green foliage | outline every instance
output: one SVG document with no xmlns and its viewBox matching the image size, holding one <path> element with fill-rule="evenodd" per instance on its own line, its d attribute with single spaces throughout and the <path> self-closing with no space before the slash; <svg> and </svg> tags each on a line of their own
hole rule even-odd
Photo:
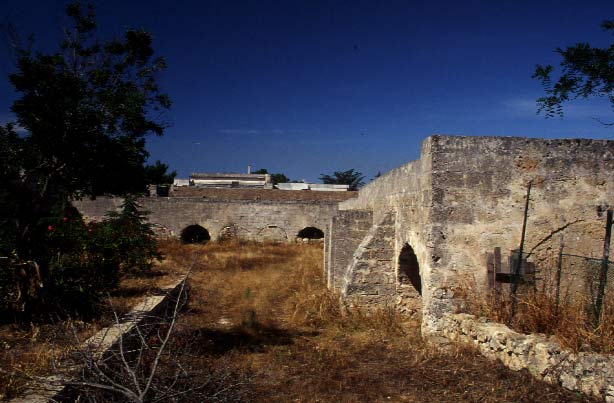
<svg viewBox="0 0 614 403">
<path fill-rule="evenodd" d="M 141 29 L 129 30 L 120 38 L 101 41 L 95 38 L 96 24 L 92 8 L 74 2 L 65 9 L 72 22 L 57 50 L 49 53 L 37 52 L 28 46 L 17 49 L 16 71 L 8 77 L 18 96 L 11 109 L 24 132 L 17 134 L 12 124 L 0 128 L 0 256 L 10 257 L 13 263 L 4 265 L 0 274 L 0 292 L 19 287 L 14 265 L 33 261 L 39 266 L 45 295 L 37 300 L 45 303 L 44 312 L 52 306 L 78 310 L 90 302 L 95 303 L 101 293 L 115 286 L 124 272 L 149 269 L 156 254 L 153 234 L 132 198 L 127 198 L 121 212 L 100 223 L 85 225 L 79 214 L 70 207 L 70 199 L 103 194 L 122 194 L 144 192 L 148 181 L 167 181 L 174 173 L 166 174 L 167 166 L 159 162 L 148 168 L 143 167 L 148 155 L 145 149 L 145 139 L 149 134 L 162 135 L 165 125 L 151 116 L 161 116 L 170 106 L 169 97 L 158 89 L 157 76 L 166 66 L 164 58 L 154 57 L 151 35 Z"/>
<path fill-rule="evenodd" d="M 364 176 L 360 172 L 351 169 L 346 171 L 336 171 L 331 175 L 321 174 L 319 178 L 325 184 L 344 184 L 349 185 L 349 190 L 356 190 L 365 183 L 363 182 Z"/>
<path fill-rule="evenodd" d="M 547 118 L 557 115 L 563 116 L 563 109 L 562 104 L 570 99 L 595 97 L 607 97 L 614 109 L 614 43 L 606 48 L 593 47 L 586 43 L 577 43 L 575 46 L 570 46 L 565 49 L 558 48 L 554 51 L 562 57 L 560 64 L 561 74 L 554 84 L 551 76 L 555 68 L 551 65 L 543 66 L 538 64 L 532 77 L 540 80 L 545 90 L 546 95 L 538 99 L 538 113 L 544 112 Z M 600 26 L 606 31 L 614 31 L 614 21 L 604 21 Z"/>
<path fill-rule="evenodd" d="M 145 272 L 151 269 L 154 259 L 162 258 L 157 249 L 157 242 L 153 231 L 146 218 L 147 212 L 143 212 L 133 196 L 125 196 L 120 212 L 109 212 L 107 220 L 103 221 L 102 225 L 108 227 L 106 230 L 108 234 L 104 239 L 111 242 L 112 249 L 117 256 L 117 260 L 121 263 L 121 269 L 125 272 Z"/>
<path fill-rule="evenodd" d="M 169 173 L 168 172 L 169 165 L 163 163 L 159 160 L 157 160 L 154 165 L 145 165 L 145 172 L 146 180 L 148 184 L 160 185 L 167 184 L 172 184 L 177 174 L 176 170 Z"/>
<path fill-rule="evenodd" d="M 24 130 L 24 134 L 17 136 L 11 125 L 0 129 L 0 143 L 3 155 L 0 200 L 3 210 L 9 209 L 7 225 L 13 225 L 13 229 L 3 229 L 3 233 L 12 233 L 17 237 L 13 243 L 22 257 L 43 258 L 36 255 L 35 243 L 40 242 L 40 221 L 49 216 L 51 207 L 71 198 L 104 194 L 121 194 L 146 191 L 146 172 L 144 165 L 147 155 L 145 148 L 145 137 L 150 134 L 162 135 L 165 125 L 151 119 L 153 110 L 159 115 L 171 105 L 168 97 L 159 90 L 155 77 L 165 68 L 164 58 L 154 58 L 150 34 L 142 30 L 127 30 L 122 38 L 102 42 L 94 38 L 96 25 L 91 6 L 85 10 L 79 3 L 72 3 L 66 9 L 73 22 L 56 52 L 46 54 L 23 47 L 17 50 L 16 72 L 10 75 L 10 81 L 19 97 L 12 106 L 17 122 Z M 6 202 L 5 194 L 10 194 L 12 199 Z"/>
<path fill-rule="evenodd" d="M 51 311 L 81 316 L 91 316 L 105 294 L 117 287 L 123 275 L 143 273 L 151 269 L 154 259 L 160 258 L 154 234 L 134 198 L 129 196 L 125 200 L 120 211 L 109 213 L 107 218 L 100 222 L 84 223 L 80 214 L 73 208 L 65 209 L 63 216 L 47 220 L 46 239 L 47 254 L 51 257 L 45 284 L 45 306 L 40 307 L 41 313 Z"/>
<path fill-rule="evenodd" d="M 279 183 L 286 183 L 290 182 L 290 180 L 285 174 L 281 173 L 272 173 L 274 174 L 270 174 L 271 178 L 272 184 L 275 185 Z M 268 170 L 263 168 L 253 172 L 255 174 L 269 174 Z"/>
</svg>

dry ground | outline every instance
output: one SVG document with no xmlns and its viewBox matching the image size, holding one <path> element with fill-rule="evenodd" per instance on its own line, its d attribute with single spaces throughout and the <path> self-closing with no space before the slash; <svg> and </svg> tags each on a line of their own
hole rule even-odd
<svg viewBox="0 0 614 403">
<path fill-rule="evenodd" d="M 49 323 L 11 324 L 0 324 L 0 401 L 4 401 L 17 395 L 23 390 L 29 379 L 34 376 L 44 376 L 52 374 L 54 366 L 70 354 L 76 346 L 99 330 L 113 322 L 114 318 L 114 312 L 120 316 L 126 313 L 135 305 L 146 296 L 173 281 L 176 273 L 167 265 L 160 265 L 146 275 L 136 277 L 124 278 L 121 282 L 119 288 L 110 295 L 107 301 L 110 304 L 102 308 L 101 316 L 90 322 L 85 322 L 74 319 L 54 319 Z"/>
<path fill-rule="evenodd" d="M 191 282 L 192 286 L 190 306 L 177 329 L 176 343 L 189 343 L 193 366 L 206 365 L 225 374 L 232 374 L 232 379 L 225 377 L 230 386 L 243 401 L 268 402 L 492 402 L 586 402 L 593 400 L 535 380 L 527 372 L 513 372 L 466 349 L 442 352 L 428 346 L 421 338 L 417 318 L 402 318 L 390 309 L 368 315 L 359 311 L 351 312 L 341 309 L 336 298 L 325 289 L 322 279 L 322 244 L 296 244 L 288 245 L 237 243 L 197 245 L 182 245 L 171 242 L 162 246 L 167 258 L 162 267 L 192 267 Z"/>
</svg>

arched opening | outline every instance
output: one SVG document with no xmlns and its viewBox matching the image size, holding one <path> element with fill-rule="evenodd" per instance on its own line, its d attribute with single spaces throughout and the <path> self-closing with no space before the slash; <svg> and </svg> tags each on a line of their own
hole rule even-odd
<svg viewBox="0 0 614 403">
<path fill-rule="evenodd" d="M 307 239 L 320 239 L 324 238 L 324 234 L 323 231 L 315 227 L 306 227 L 299 231 L 297 235 L 298 238 Z"/>
<path fill-rule="evenodd" d="M 406 243 L 401 250 L 398 261 L 399 262 L 398 271 L 398 280 L 401 285 L 412 285 L 420 295 L 422 290 L 420 270 L 416 254 L 411 246 Z"/>
<path fill-rule="evenodd" d="M 180 238 L 183 243 L 205 243 L 211 239 L 209 232 L 203 227 L 199 225 L 195 224 L 194 225 L 190 225 L 186 227 L 182 230 L 180 234 Z"/>
<path fill-rule="evenodd" d="M 287 241 L 287 235 L 284 229 L 275 225 L 269 225 L 259 230 L 257 239 L 260 241 L 264 241 L 283 242 Z"/>
<path fill-rule="evenodd" d="M 239 240 L 247 240 L 248 236 L 247 232 L 242 228 L 235 224 L 232 223 L 225 226 L 221 229 L 219 233 L 218 240 L 224 242 L 224 241 Z"/>
</svg>

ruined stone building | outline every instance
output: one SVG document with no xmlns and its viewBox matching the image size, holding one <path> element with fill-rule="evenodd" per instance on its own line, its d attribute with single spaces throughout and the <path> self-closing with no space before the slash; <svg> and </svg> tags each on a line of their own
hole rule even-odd
<svg viewBox="0 0 614 403">
<path fill-rule="evenodd" d="M 603 211 L 614 204 L 614 141 L 577 139 L 551 140 L 510 137 L 459 137 L 435 135 L 424 140 L 419 159 L 392 170 L 362 188 L 357 197 L 340 203 L 338 212 L 326 229 L 325 270 L 329 286 L 339 291 L 348 302 L 363 305 L 395 305 L 405 310 L 422 310 L 423 330 L 436 338 L 443 314 L 453 311 L 462 289 L 472 283 L 480 287 L 486 284 L 486 256 L 497 246 L 506 254 L 519 247 L 528 185 L 532 182 L 525 247 L 536 260 L 558 246 L 558 235 L 565 235 L 569 252 L 589 256 L 600 256 L 603 246 Z"/>
<path fill-rule="evenodd" d="M 454 310 L 460 290 L 470 283 L 479 287 L 486 283 L 486 256 L 497 246 L 506 257 L 519 245 L 528 184 L 532 182 L 525 248 L 537 261 L 555 247 L 560 235 L 564 234 L 569 253 L 599 257 L 603 246 L 603 212 L 614 204 L 614 141 L 576 139 L 552 140 L 511 137 L 467 137 L 434 135 L 424 140 L 419 159 L 405 164 L 383 175 L 356 192 L 308 192 L 297 190 L 255 189 L 249 187 L 265 187 L 264 174 L 257 186 L 232 187 L 235 178 L 240 184 L 243 177 L 208 177 L 201 180 L 221 180 L 229 183 L 228 189 L 180 187 L 169 197 L 142 198 L 143 207 L 151 212 L 150 219 L 163 232 L 177 236 L 188 226 L 196 225 L 206 229 L 213 240 L 232 236 L 258 240 L 294 241 L 305 228 L 316 228 L 325 234 L 325 274 L 329 287 L 338 291 L 348 303 L 364 305 L 394 305 L 407 312 L 422 312 L 424 331 L 436 336 L 442 314 Z M 105 211 L 119 206 L 120 200 L 100 198 L 94 201 L 80 202 L 78 206 L 89 218 L 101 217 Z"/>
</svg>

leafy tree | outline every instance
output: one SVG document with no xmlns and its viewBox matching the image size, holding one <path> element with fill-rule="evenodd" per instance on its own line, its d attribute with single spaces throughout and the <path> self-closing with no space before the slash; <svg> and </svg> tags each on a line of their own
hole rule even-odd
<svg viewBox="0 0 614 403">
<path fill-rule="evenodd" d="M 0 256 L 8 256 L 19 264 L 34 260 L 39 268 L 46 295 L 39 300 L 58 307 L 79 309 L 87 298 L 116 283 L 118 270 L 132 266 L 146 268 L 155 256 L 151 230 L 144 227 L 143 217 L 135 215 L 137 210 L 126 205 L 119 216 L 110 218 L 107 222 L 86 225 L 69 203 L 72 199 L 103 194 L 124 194 L 144 191 L 147 183 L 145 139 L 150 134 L 163 135 L 164 124 L 151 116 L 160 115 L 171 106 L 167 95 L 159 90 L 156 80 L 158 73 L 166 68 L 163 58 L 155 58 L 150 34 L 142 30 L 127 30 L 122 38 L 99 42 L 94 36 L 96 26 L 92 7 L 84 7 L 78 2 L 69 4 L 66 10 L 72 22 L 57 50 L 51 53 L 34 52 L 30 47 L 17 47 L 16 72 L 8 77 L 18 96 L 11 109 L 24 133 L 17 134 L 12 123 L 0 128 Z"/>
<path fill-rule="evenodd" d="M 290 180 L 285 174 L 281 173 L 273 173 L 275 174 L 270 174 L 273 185 L 275 185 L 279 183 L 285 183 L 290 182 Z M 268 170 L 263 168 L 253 172 L 255 173 L 253 174 L 269 174 Z"/>
<path fill-rule="evenodd" d="M 538 113 L 545 112 L 546 117 L 551 117 L 555 115 L 563 116 L 562 104 L 572 98 L 607 97 L 614 109 L 614 43 L 606 48 L 593 47 L 586 43 L 578 43 L 565 49 L 558 48 L 554 51 L 562 57 L 560 64 L 561 74 L 554 84 L 551 76 L 554 70 L 552 65 L 543 66 L 538 64 L 532 77 L 540 80 L 545 90 L 546 95 L 538 99 Z M 601 27 L 606 31 L 614 31 L 614 20 L 603 21 Z M 614 125 L 613 122 L 606 125 Z"/>
<path fill-rule="evenodd" d="M 172 184 L 177 174 L 176 170 L 169 173 L 168 172 L 169 165 L 163 163 L 159 160 L 157 160 L 154 165 L 149 165 L 145 166 L 145 174 L 146 180 L 148 184 L 154 184 L 159 185 L 168 184 Z"/>
<path fill-rule="evenodd" d="M 123 38 L 101 42 L 94 38 L 96 24 L 91 6 L 84 8 L 79 2 L 68 4 L 66 12 L 73 21 L 57 51 L 47 54 L 21 47 L 17 48 L 17 70 L 9 79 L 19 96 L 12 107 L 18 123 L 26 132 L 18 137 L 11 126 L 4 127 L 0 132 L 3 157 L 7 155 L 11 162 L 2 162 L 3 174 L 0 193 L 3 212 L 8 206 L 9 212 L 6 224 L 12 228 L 3 229 L 3 234 L 14 233 L 13 245 L 21 257 L 42 259 L 38 244 L 45 231 L 44 222 L 59 204 L 67 205 L 70 199 L 107 193 L 116 194 L 144 191 L 146 183 L 144 163 L 148 154 L 144 148 L 146 136 L 150 134 L 162 135 L 165 125 L 151 119 L 152 111 L 160 113 L 171 106 L 168 96 L 160 91 L 156 82 L 157 74 L 165 68 L 164 58 L 154 58 L 151 35 L 143 30 L 127 30 Z M 5 201 L 3 194 L 11 193 L 18 204 Z M 4 164 L 12 166 L 5 171 Z M 5 244 L 3 249 L 12 247 Z"/>
<path fill-rule="evenodd" d="M 274 185 L 280 183 L 287 183 L 291 180 L 284 174 L 280 173 L 274 173 L 276 174 L 271 174 L 271 179 Z"/>
<path fill-rule="evenodd" d="M 321 174 L 319 178 L 325 184 L 344 184 L 349 185 L 349 190 L 356 190 L 365 183 L 363 182 L 364 176 L 360 172 L 351 169 L 346 171 L 336 171 L 331 175 Z"/>
</svg>

